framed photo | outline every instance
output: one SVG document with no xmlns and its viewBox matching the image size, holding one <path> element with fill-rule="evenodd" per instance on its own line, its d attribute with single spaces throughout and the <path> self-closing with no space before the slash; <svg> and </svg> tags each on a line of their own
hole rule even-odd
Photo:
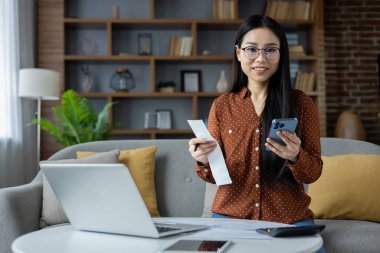
<svg viewBox="0 0 380 253">
<path fill-rule="evenodd" d="M 172 127 L 172 114 L 171 110 L 156 110 L 157 118 L 157 129 L 171 129 Z"/>
<path fill-rule="evenodd" d="M 144 116 L 144 129 L 156 129 L 157 123 L 157 114 L 154 112 L 145 112 Z"/>
<path fill-rule="evenodd" d="M 152 55 L 152 34 L 150 33 L 139 33 L 138 36 L 138 54 L 141 55 Z"/>
<path fill-rule="evenodd" d="M 201 71 L 199 70 L 182 70 L 181 73 L 181 81 L 182 91 L 187 92 L 199 92 L 201 87 L 201 79 L 202 81 L 201 75 Z"/>
</svg>

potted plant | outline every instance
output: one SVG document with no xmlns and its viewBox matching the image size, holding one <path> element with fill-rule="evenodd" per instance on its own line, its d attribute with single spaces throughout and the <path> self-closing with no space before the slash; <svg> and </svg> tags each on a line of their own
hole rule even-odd
<svg viewBox="0 0 380 253">
<path fill-rule="evenodd" d="M 159 82 L 157 86 L 158 90 L 161 92 L 173 93 L 175 90 L 175 88 L 176 84 L 172 81 L 169 81 L 165 82 Z"/>
<path fill-rule="evenodd" d="M 108 112 L 114 103 L 108 102 L 101 111 L 100 113 L 93 112 L 88 100 L 80 96 L 72 90 L 67 90 L 62 96 L 61 101 L 61 105 L 53 108 L 54 123 L 53 122 L 43 117 L 41 120 L 35 119 L 31 122 L 34 124 L 40 124 L 42 130 L 46 131 L 53 135 L 57 142 L 64 147 L 70 146 L 75 144 L 94 141 L 108 139 L 110 132 L 108 125 Z"/>
</svg>

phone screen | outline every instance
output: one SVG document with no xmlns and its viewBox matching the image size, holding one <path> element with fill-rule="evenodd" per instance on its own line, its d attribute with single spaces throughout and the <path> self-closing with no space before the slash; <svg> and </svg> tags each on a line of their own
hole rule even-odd
<svg viewBox="0 0 380 253">
<path fill-rule="evenodd" d="M 211 240 L 179 240 L 179 241 L 165 249 L 164 252 L 176 251 L 191 252 L 218 252 L 229 243 L 229 241 L 225 241 L 217 240 L 219 241 Z"/>
</svg>

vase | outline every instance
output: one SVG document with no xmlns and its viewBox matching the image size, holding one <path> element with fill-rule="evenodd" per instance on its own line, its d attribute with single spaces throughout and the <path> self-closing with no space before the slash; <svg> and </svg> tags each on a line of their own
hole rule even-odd
<svg viewBox="0 0 380 253">
<path fill-rule="evenodd" d="M 366 139 L 366 135 L 364 127 L 359 115 L 354 112 L 350 111 L 344 111 L 339 115 L 336 126 L 335 131 L 335 137 L 342 138 L 361 140 L 365 140 Z"/>
<path fill-rule="evenodd" d="M 226 78 L 225 72 L 223 69 L 220 74 L 219 80 L 218 81 L 216 85 L 217 91 L 221 93 L 224 93 L 228 91 L 230 87 L 229 88 L 229 84 Z"/>
<path fill-rule="evenodd" d="M 82 87 L 82 91 L 86 93 L 90 92 L 92 90 L 93 84 L 93 80 L 92 75 L 88 74 L 84 74 L 86 75 L 83 75 L 82 80 L 82 84 L 81 82 Z"/>
<path fill-rule="evenodd" d="M 112 76 L 110 82 L 110 87 L 116 91 L 122 91 L 127 92 L 135 88 L 135 83 L 134 78 L 132 74 L 128 69 L 122 68 L 118 68 Z"/>
</svg>

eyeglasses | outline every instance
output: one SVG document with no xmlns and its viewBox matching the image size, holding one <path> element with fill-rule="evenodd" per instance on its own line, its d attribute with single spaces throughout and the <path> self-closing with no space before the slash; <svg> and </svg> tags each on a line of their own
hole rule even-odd
<svg viewBox="0 0 380 253">
<path fill-rule="evenodd" d="M 275 60 L 279 58 L 280 54 L 280 49 L 276 47 L 271 47 L 260 49 L 256 47 L 252 46 L 247 46 L 249 47 L 241 48 L 244 51 L 245 55 L 248 59 L 252 60 L 256 59 L 259 55 L 260 50 L 262 50 L 264 53 L 265 58 L 268 60 Z"/>
</svg>

